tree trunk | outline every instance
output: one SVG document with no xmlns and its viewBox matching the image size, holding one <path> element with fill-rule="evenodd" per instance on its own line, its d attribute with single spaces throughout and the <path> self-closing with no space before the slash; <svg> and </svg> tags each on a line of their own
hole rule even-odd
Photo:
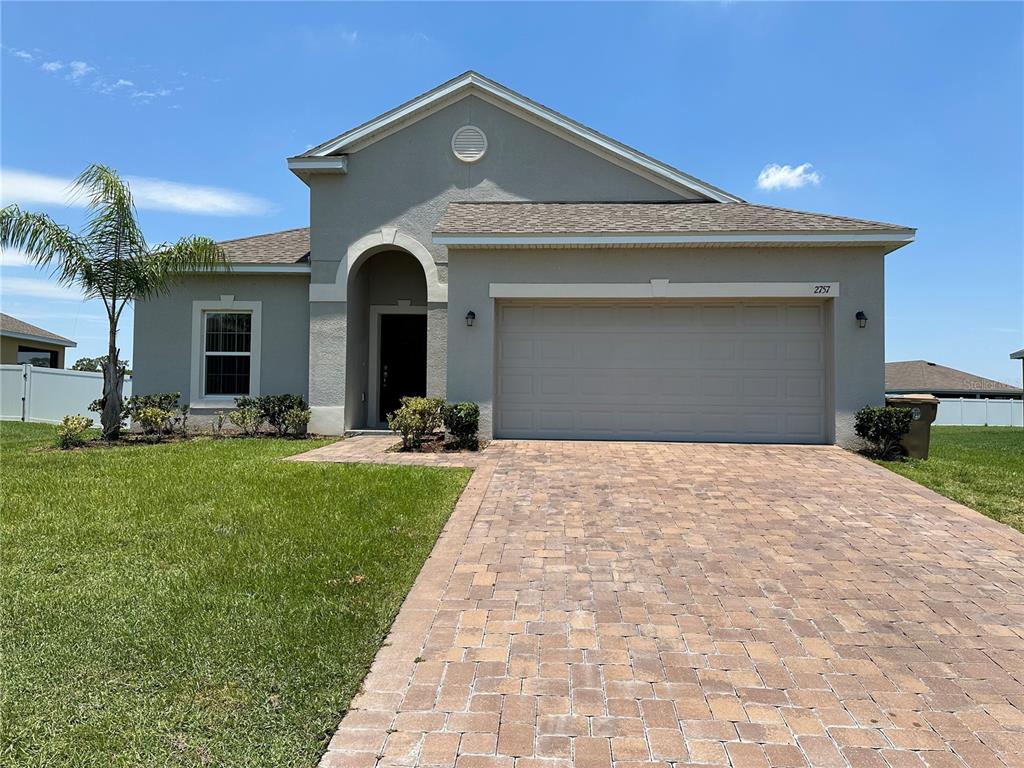
<svg viewBox="0 0 1024 768">
<path fill-rule="evenodd" d="M 116 344 L 116 324 L 112 322 L 109 331 L 108 355 L 106 363 L 103 368 L 103 409 L 101 415 L 103 438 L 109 440 L 115 440 L 119 438 L 122 424 L 121 420 L 122 402 L 123 371 L 119 363 L 119 351 Z"/>
</svg>

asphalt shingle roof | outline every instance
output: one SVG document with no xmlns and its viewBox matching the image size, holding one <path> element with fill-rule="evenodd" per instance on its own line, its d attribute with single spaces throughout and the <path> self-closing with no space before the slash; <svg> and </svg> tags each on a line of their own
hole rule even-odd
<svg viewBox="0 0 1024 768">
<path fill-rule="evenodd" d="M 4 333 L 11 333 L 29 335 L 47 339 L 56 344 L 76 346 L 76 342 L 4 313 L 0 313 L 0 336 Z"/>
<path fill-rule="evenodd" d="M 622 202 L 522 203 L 474 203 L 452 202 L 448 207 L 435 230 L 437 234 L 573 235 L 642 233 L 647 234 L 791 232 L 865 233 L 870 232 L 914 233 L 912 228 L 881 222 L 743 203 L 626 203 Z"/>
<path fill-rule="evenodd" d="M 987 392 L 1002 394 L 1021 394 L 1021 389 L 1002 382 L 986 378 L 923 360 L 890 362 L 885 364 L 885 392 L 897 393 L 962 392 L 972 394 Z"/>
<path fill-rule="evenodd" d="M 309 228 L 307 227 L 225 241 L 219 243 L 229 261 L 233 263 L 246 264 L 292 264 L 307 263 L 309 259 Z"/>
</svg>

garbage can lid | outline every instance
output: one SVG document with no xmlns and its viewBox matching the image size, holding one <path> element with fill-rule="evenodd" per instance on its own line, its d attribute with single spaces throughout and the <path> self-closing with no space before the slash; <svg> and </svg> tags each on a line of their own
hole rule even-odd
<svg viewBox="0 0 1024 768">
<path fill-rule="evenodd" d="M 923 402 L 939 401 L 934 395 L 923 393 L 918 394 L 909 394 L 887 395 L 885 400 L 890 401 Z"/>
</svg>

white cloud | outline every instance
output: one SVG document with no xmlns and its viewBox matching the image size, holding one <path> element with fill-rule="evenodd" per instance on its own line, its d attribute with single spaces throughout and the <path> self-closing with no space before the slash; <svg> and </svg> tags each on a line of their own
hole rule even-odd
<svg viewBox="0 0 1024 768">
<path fill-rule="evenodd" d="M 69 77 L 73 80 L 77 80 L 94 71 L 96 69 L 85 62 L 76 60 L 70 62 L 69 67 L 70 72 Z"/>
<path fill-rule="evenodd" d="M 44 63 L 40 65 L 42 70 L 49 72 L 57 72 L 61 70 L 64 66 L 62 62 L 58 61 L 49 61 Z"/>
<path fill-rule="evenodd" d="M 822 176 L 818 172 L 813 170 L 812 164 L 804 163 L 797 166 L 781 165 L 773 163 L 765 166 L 757 177 L 757 187 L 763 190 L 794 189 L 803 187 L 809 184 L 814 185 L 820 184 Z"/>
<path fill-rule="evenodd" d="M 158 179 L 128 176 L 124 179 L 129 183 L 137 207 L 143 209 L 220 216 L 262 215 L 272 209 L 271 203 L 265 199 L 220 187 L 188 184 Z M 4 203 L 84 206 L 84 199 L 70 199 L 69 188 L 73 180 L 7 168 L 0 170 L 0 200 Z"/>
<path fill-rule="evenodd" d="M 31 265 L 31 263 L 25 253 L 19 250 L 7 249 L 0 249 L 0 266 L 7 267 L 19 267 Z"/>
<path fill-rule="evenodd" d="M 113 86 L 114 88 L 127 87 L 134 86 L 134 82 L 130 80 L 124 79 L 123 78 L 116 81 Z"/>
<path fill-rule="evenodd" d="M 83 297 L 81 291 L 58 284 L 51 280 L 41 278 L 11 277 L 4 276 L 0 282 L 0 291 L 5 296 L 20 296 L 41 299 L 65 301 L 82 301 Z"/>
<path fill-rule="evenodd" d="M 30 53 L 26 51 L 17 49 L 11 49 L 11 53 L 16 57 L 23 60 L 28 61 L 34 61 L 34 56 Z"/>
</svg>

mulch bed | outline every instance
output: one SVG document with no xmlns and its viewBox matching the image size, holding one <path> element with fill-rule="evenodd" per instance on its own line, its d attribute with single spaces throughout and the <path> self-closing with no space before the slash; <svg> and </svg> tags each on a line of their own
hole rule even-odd
<svg viewBox="0 0 1024 768">
<path fill-rule="evenodd" d="M 478 441 L 478 445 L 475 449 L 463 448 L 450 441 L 447 441 L 445 435 L 439 434 L 425 438 L 419 448 L 415 449 L 404 449 L 400 442 L 388 450 L 388 452 L 403 453 L 473 453 L 478 452 L 487 446 L 488 441 Z"/>
</svg>

